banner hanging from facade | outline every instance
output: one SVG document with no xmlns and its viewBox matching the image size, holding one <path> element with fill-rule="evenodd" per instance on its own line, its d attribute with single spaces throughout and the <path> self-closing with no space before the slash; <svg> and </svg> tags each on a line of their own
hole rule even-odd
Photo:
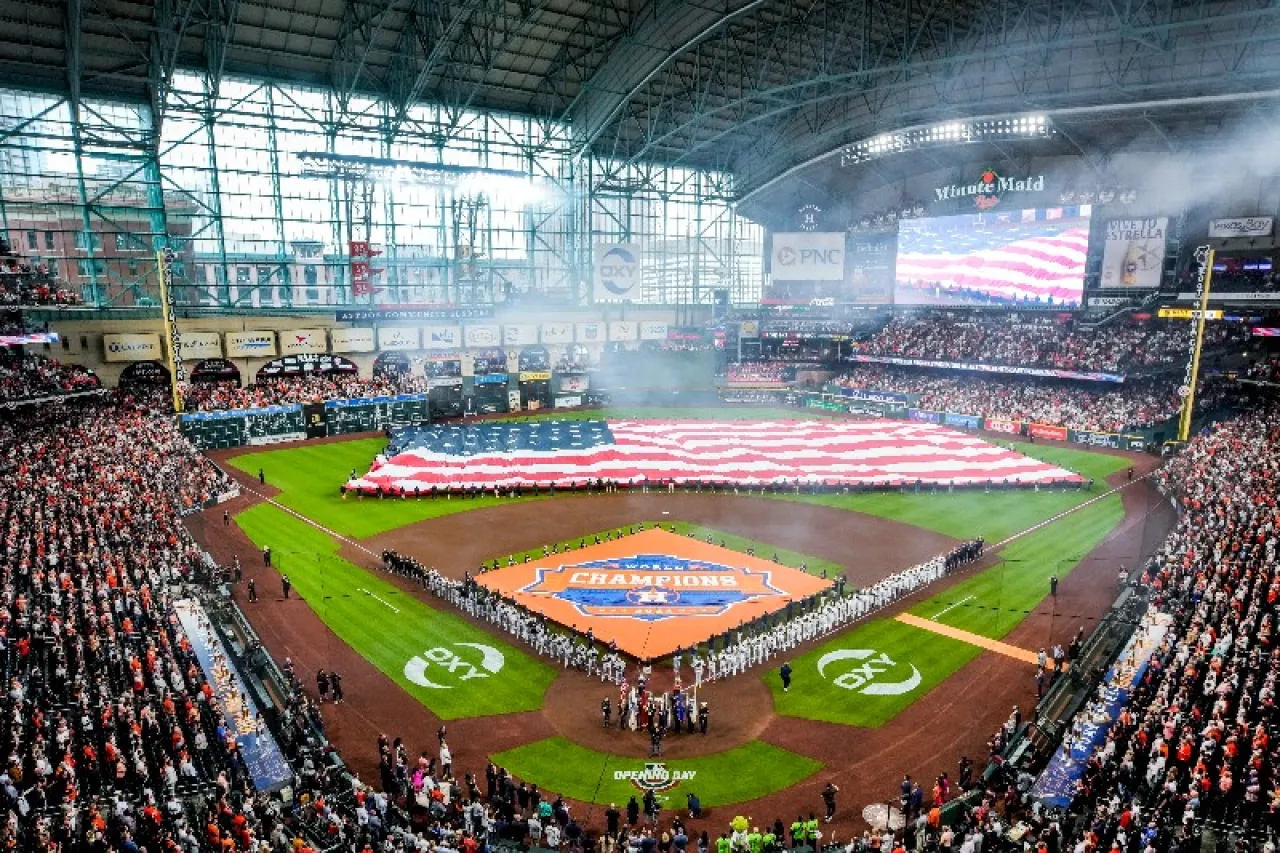
<svg viewBox="0 0 1280 853">
<path fill-rule="evenodd" d="M 770 270 L 773 281 L 843 281 L 845 272 L 845 232 L 780 232 L 772 235 L 770 261 Z"/>
<path fill-rule="evenodd" d="M 330 331 L 330 338 L 331 350 L 335 353 L 362 353 L 371 352 L 376 349 L 374 332 L 373 328 L 335 328 Z"/>
<path fill-rule="evenodd" d="M 593 267 L 594 273 L 593 298 L 596 302 L 619 301 L 623 300 L 637 302 L 641 300 L 642 290 L 642 272 L 640 247 L 633 243 L 596 243 L 593 248 Z"/>
<path fill-rule="evenodd" d="M 1116 219 L 1107 222 L 1100 285 L 1104 289 L 1154 289 L 1160 286 L 1163 268 L 1168 221 L 1165 217 L 1138 219 Z"/>
<path fill-rule="evenodd" d="M 104 348 L 104 358 L 106 362 L 164 360 L 159 334 L 107 334 L 103 336 Z"/>
<path fill-rule="evenodd" d="M 1239 217 L 1215 219 L 1210 221 L 1208 229 L 1208 238 L 1213 239 L 1248 238 L 1266 237 L 1271 235 L 1274 227 L 1274 217 Z"/>
<path fill-rule="evenodd" d="M 225 353 L 228 358 L 247 357 L 275 357 L 277 353 L 275 332 L 268 330 L 228 332 L 224 337 Z"/>
</svg>

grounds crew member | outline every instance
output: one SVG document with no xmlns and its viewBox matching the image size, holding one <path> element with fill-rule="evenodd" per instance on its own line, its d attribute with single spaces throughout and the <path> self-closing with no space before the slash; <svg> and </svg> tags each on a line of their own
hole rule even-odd
<svg viewBox="0 0 1280 853">
<path fill-rule="evenodd" d="M 758 827 L 753 827 L 751 831 L 747 836 L 747 843 L 750 853 L 762 853 L 763 849 L 763 837 Z"/>
<path fill-rule="evenodd" d="M 762 836 L 762 850 L 766 853 L 772 853 L 777 850 L 777 836 L 771 828 L 767 827 Z"/>
<path fill-rule="evenodd" d="M 791 825 L 790 829 L 792 841 L 791 846 L 793 849 L 802 845 L 805 837 L 805 822 L 801 816 L 798 814 L 796 819 Z"/>
<path fill-rule="evenodd" d="M 819 835 L 819 824 L 818 820 L 812 811 L 804 825 L 805 839 L 805 843 L 817 850 L 817 842 Z"/>
</svg>

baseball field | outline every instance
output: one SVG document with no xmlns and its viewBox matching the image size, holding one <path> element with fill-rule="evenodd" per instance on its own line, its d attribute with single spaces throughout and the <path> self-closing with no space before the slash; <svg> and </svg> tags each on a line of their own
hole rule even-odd
<svg viewBox="0 0 1280 853">
<path fill-rule="evenodd" d="M 387 442 L 375 436 L 216 455 L 247 489 L 234 507 L 233 527 L 196 522 L 197 534 L 220 560 L 240 555 L 264 600 L 244 608 L 272 651 L 308 668 L 344 666 L 353 699 L 325 712 L 328 730 L 349 763 L 371 773 L 376 733 L 405 736 L 412 749 L 431 749 L 437 726 L 447 723 L 456 765 L 476 773 L 492 758 L 517 776 L 593 809 L 652 787 L 669 800 L 695 791 L 706 806 L 736 806 L 764 819 L 818 806 L 817 789 L 834 778 L 854 801 L 873 802 L 890 793 L 903 772 L 926 774 L 952 768 L 959 753 L 976 754 L 1014 702 L 1033 702 L 1034 652 L 1091 627 L 1113 597 L 1115 572 L 1135 565 L 1163 531 L 1158 501 L 1139 477 L 1130 484 L 1125 469 L 1149 470 L 1151 460 L 1066 446 L 1016 443 L 1019 453 L 1093 480 L 1093 487 L 993 491 L 932 488 L 857 494 L 569 494 L 518 498 L 343 498 L 338 489 L 354 472 L 363 473 Z M 943 552 L 958 542 L 984 536 L 990 548 L 983 562 L 898 604 L 798 649 L 789 656 L 796 682 L 784 693 L 776 662 L 701 688 L 713 720 L 707 734 L 669 736 L 661 758 L 649 758 L 644 734 L 603 728 L 598 705 L 618 690 L 538 655 L 524 643 L 379 570 L 381 550 L 392 547 L 455 579 L 483 564 L 539 561 L 547 544 L 563 552 L 606 533 L 641 523 L 667 530 L 829 579 L 843 572 L 855 589 Z M 804 412 L 750 412 L 752 420 L 804 417 Z M 298 600 L 280 601 L 280 573 L 287 574 Z M 680 411 L 678 416 L 726 419 L 725 411 Z M 256 552 L 270 545 L 274 566 L 264 567 Z M 1048 595 L 1051 577 L 1059 578 L 1059 595 Z"/>
</svg>

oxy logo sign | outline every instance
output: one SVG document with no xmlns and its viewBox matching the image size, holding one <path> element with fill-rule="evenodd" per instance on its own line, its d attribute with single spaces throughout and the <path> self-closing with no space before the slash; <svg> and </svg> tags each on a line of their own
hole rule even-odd
<svg viewBox="0 0 1280 853">
<path fill-rule="evenodd" d="M 663 762 L 646 762 L 642 770 L 614 770 L 614 781 L 630 781 L 633 786 L 641 791 L 666 792 L 676 787 L 680 782 L 694 780 L 697 771 L 687 770 L 671 770 Z"/>
<path fill-rule="evenodd" d="M 640 281 L 640 266 L 636 247 L 629 245 L 614 245 L 610 246 L 598 246 L 597 281 L 609 294 L 618 297 L 629 296 Z"/>
<path fill-rule="evenodd" d="M 914 665 L 896 662 L 884 653 L 868 649 L 842 649 L 830 652 L 822 656 L 817 663 L 819 674 L 840 688 L 871 696 L 894 696 L 909 693 L 922 683 L 922 675 Z M 836 667 L 832 665 L 843 661 L 854 662 L 852 666 Z M 834 675 L 828 675 L 828 667 Z"/>
<path fill-rule="evenodd" d="M 443 647 L 434 647 L 409 659 L 403 669 L 404 677 L 413 684 L 429 689 L 453 689 L 475 679 L 484 679 L 501 671 L 505 663 L 504 655 L 494 647 L 479 643 L 455 642 L 451 646 L 478 651 L 480 655 L 479 660 L 472 663 L 476 656 L 473 652 L 466 652 L 464 657 L 451 649 Z"/>
<path fill-rule="evenodd" d="M 584 616 L 633 618 L 649 621 L 692 616 L 719 616 L 742 604 L 763 597 L 783 597 L 785 593 L 771 584 L 770 573 L 663 555 L 638 555 L 537 570 L 535 581 L 518 592 L 552 597 L 571 604 Z"/>
</svg>

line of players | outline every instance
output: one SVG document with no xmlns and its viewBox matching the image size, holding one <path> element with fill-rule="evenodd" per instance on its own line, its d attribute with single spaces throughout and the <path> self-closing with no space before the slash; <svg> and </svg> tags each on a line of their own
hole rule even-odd
<svg viewBox="0 0 1280 853">
<path fill-rule="evenodd" d="M 888 605 L 981 557 L 986 543 L 980 538 L 962 543 L 947 554 L 893 574 L 864 589 L 846 593 L 844 577 L 838 578 L 832 589 L 806 599 L 789 602 L 783 611 L 766 615 L 707 641 L 706 648 L 687 649 L 672 656 L 672 666 L 677 683 L 686 662 L 691 669 L 695 688 L 708 681 L 736 676 L 755 666 L 762 665 L 796 647 L 819 638 Z M 460 581 L 448 578 L 413 558 L 386 550 L 382 555 L 385 570 L 417 582 L 430 592 L 474 617 L 487 620 L 543 655 L 608 683 L 625 684 L 629 662 L 613 642 L 599 644 L 592 631 L 566 633 L 553 630 L 547 619 L 476 583 L 469 573 Z"/>
</svg>

